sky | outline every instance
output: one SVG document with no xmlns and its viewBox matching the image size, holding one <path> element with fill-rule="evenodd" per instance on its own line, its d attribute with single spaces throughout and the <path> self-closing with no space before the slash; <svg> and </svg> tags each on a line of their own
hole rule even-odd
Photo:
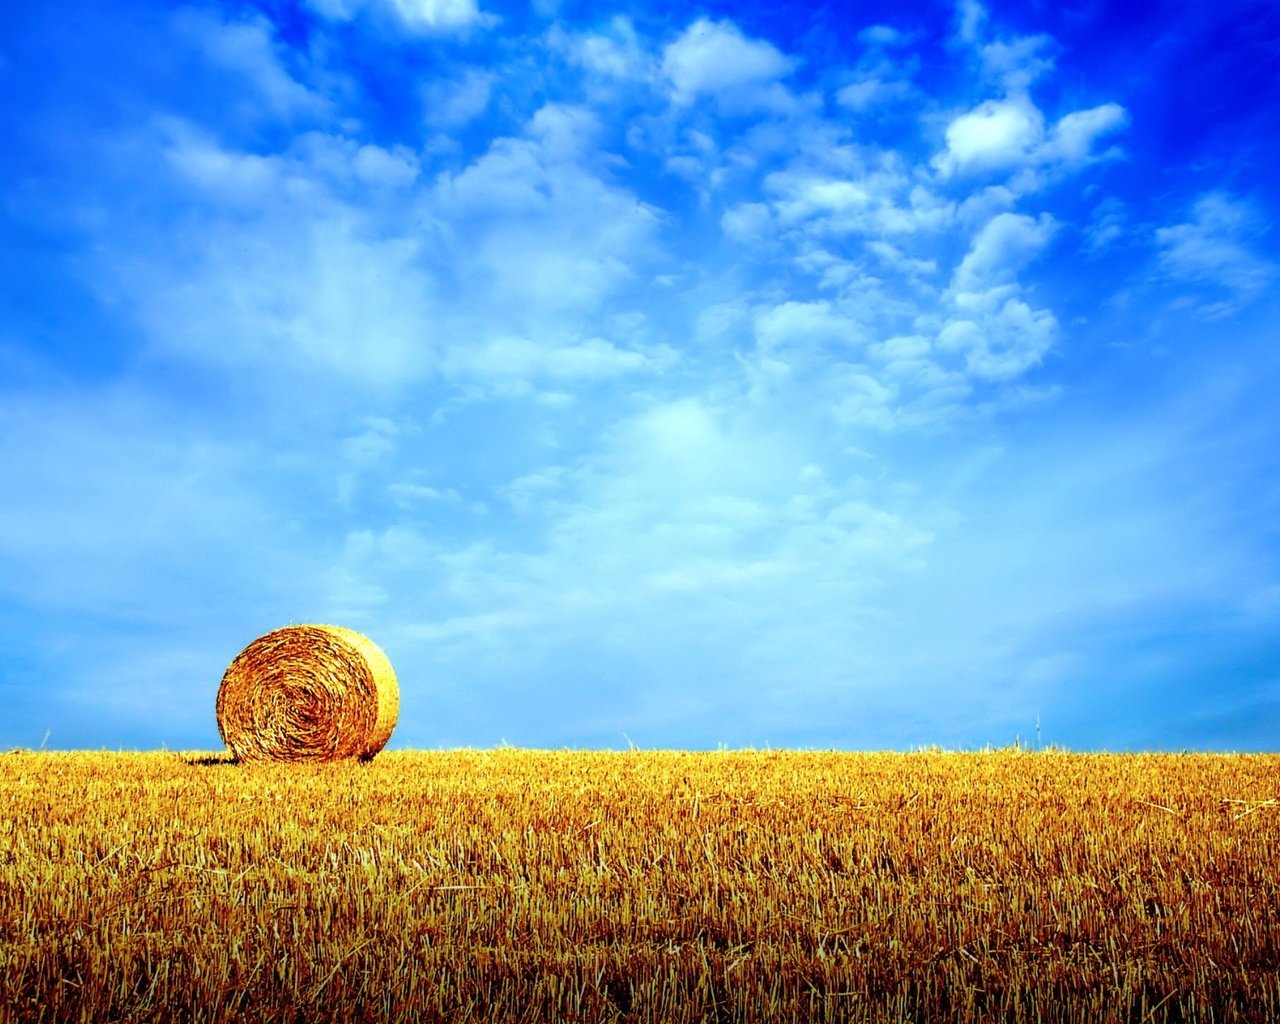
<svg viewBox="0 0 1280 1024">
<path fill-rule="evenodd" d="M 401 719 L 389 747 L 968 749 L 1019 741 L 1089 750 L 1280 750 L 1280 9 L 1265 2 L 771 4 L 449 0 L 297 0 L 180 4 L 162 0 L 11 5 L 0 25 L 0 747 L 219 750 L 214 704 L 223 670 L 251 639 L 287 623 L 334 622 L 365 632 L 386 651 L 401 681 Z"/>
</svg>

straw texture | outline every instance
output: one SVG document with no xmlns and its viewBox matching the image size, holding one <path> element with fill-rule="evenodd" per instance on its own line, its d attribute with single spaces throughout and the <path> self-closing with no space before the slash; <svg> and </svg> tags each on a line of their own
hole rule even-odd
<svg viewBox="0 0 1280 1024">
<path fill-rule="evenodd" d="M 223 676 L 216 702 L 218 729 L 229 750 L 239 761 L 330 761 L 355 757 L 367 761 L 385 746 L 397 721 L 400 695 L 394 671 L 382 650 L 371 639 L 344 627 L 328 625 L 300 625 L 281 628 L 256 639 L 233 660 Z"/>
</svg>

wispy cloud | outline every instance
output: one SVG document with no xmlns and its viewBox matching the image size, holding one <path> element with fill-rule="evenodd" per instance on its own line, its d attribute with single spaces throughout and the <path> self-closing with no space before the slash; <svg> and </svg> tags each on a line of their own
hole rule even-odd
<svg viewBox="0 0 1280 1024">
<path fill-rule="evenodd" d="M 272 24 L 262 15 L 252 15 L 241 19 L 224 19 L 209 11 L 183 7 L 174 14 L 176 35 L 194 46 L 211 67 L 219 70 L 248 87 L 248 93 L 232 108 L 247 114 L 253 104 L 264 106 L 269 117 L 288 117 L 296 115 L 321 116 L 332 111 L 329 102 L 323 95 L 299 81 L 286 66 L 290 59 L 298 59 L 291 49 L 280 42 Z M 241 92 L 232 84 L 233 94 Z"/>
<path fill-rule="evenodd" d="M 1241 304 L 1256 298 L 1277 276 L 1280 266 L 1257 252 L 1255 240 L 1266 230 L 1268 223 L 1254 204 L 1225 192 L 1213 191 L 1203 195 L 1195 201 L 1188 221 L 1156 229 L 1154 238 L 1159 251 L 1159 267 L 1166 278 L 1181 284 L 1208 288 L 1215 296 L 1199 305 L 1201 314 L 1213 318 L 1229 314 Z"/>
</svg>

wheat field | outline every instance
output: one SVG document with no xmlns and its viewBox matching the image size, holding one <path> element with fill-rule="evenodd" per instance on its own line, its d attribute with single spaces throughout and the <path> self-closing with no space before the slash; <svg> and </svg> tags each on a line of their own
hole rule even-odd
<svg viewBox="0 0 1280 1024">
<path fill-rule="evenodd" d="M 844 1022 L 1280 1022 L 1280 755 L 1091 755 L 1013 749 L 964 753 L 713 752 L 561 752 L 500 749 L 384 753 L 369 764 L 236 765 L 220 754 L 10 752 L 0 762 L 0 1021 Z"/>
</svg>

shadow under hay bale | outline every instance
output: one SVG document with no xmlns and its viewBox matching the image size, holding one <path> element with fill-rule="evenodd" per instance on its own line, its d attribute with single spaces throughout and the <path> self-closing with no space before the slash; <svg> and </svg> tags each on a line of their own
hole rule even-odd
<svg viewBox="0 0 1280 1024">
<path fill-rule="evenodd" d="M 221 754 L 189 759 L 185 759 L 185 763 L 189 766 L 196 767 L 214 767 L 233 766 L 239 763 L 233 755 L 225 754 Z"/>
<path fill-rule="evenodd" d="M 275 630 L 255 640 L 233 660 L 223 677 L 217 697 L 217 719 L 220 735 L 237 761 L 317 762 L 356 758 L 368 761 L 384 747 L 398 721 L 399 693 L 395 674 L 383 651 L 366 636 L 344 627 L 325 625 L 299 625 Z"/>
</svg>

